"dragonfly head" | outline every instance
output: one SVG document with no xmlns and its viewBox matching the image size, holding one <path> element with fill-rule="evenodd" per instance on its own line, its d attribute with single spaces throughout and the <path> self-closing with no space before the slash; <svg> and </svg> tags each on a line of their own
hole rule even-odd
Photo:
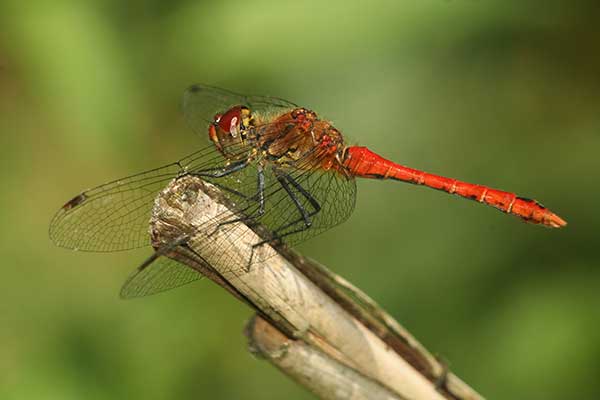
<svg viewBox="0 0 600 400">
<path fill-rule="evenodd" d="M 249 109 L 244 106 L 236 106 L 231 108 L 224 113 L 219 113 L 214 116 L 214 120 L 209 127 L 209 137 L 221 152 L 226 153 L 229 146 L 244 145 L 249 128 L 253 123 L 253 118 Z"/>
</svg>

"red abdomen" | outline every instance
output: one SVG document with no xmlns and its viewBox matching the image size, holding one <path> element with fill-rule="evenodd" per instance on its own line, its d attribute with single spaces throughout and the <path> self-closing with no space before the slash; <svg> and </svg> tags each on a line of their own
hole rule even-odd
<svg viewBox="0 0 600 400">
<path fill-rule="evenodd" d="M 344 154 L 343 166 L 349 174 L 359 177 L 379 179 L 393 179 L 415 184 L 426 186 L 480 202 L 494 207 L 506 213 L 515 215 L 528 222 L 555 228 L 567 225 L 565 221 L 535 200 L 517 196 L 516 194 L 440 176 L 403 166 L 383 158 L 365 147 L 348 147 Z"/>
</svg>

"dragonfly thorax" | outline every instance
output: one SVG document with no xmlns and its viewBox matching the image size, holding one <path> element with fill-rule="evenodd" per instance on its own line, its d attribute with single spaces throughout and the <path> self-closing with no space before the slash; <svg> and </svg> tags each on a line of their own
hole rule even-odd
<svg viewBox="0 0 600 400">
<path fill-rule="evenodd" d="M 281 165 L 289 166 L 299 169 L 309 169 L 318 168 L 331 169 L 342 153 L 344 146 L 341 133 L 328 122 L 320 119 L 313 111 L 303 108 L 297 108 L 279 116 L 271 123 L 259 129 L 257 138 L 258 144 L 267 158 Z"/>
</svg>

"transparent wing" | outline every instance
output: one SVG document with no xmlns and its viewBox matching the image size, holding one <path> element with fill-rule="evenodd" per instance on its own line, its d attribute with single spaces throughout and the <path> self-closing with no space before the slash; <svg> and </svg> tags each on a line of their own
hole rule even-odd
<svg viewBox="0 0 600 400">
<path fill-rule="evenodd" d="M 205 169 L 212 165 L 222 164 L 222 158 L 212 146 L 201 150 L 177 162 L 101 185 L 83 192 L 67 202 L 55 215 L 50 223 L 49 234 L 54 243 L 62 247 L 85 251 L 108 252 L 126 250 L 149 245 L 148 224 L 155 197 L 166 185 L 170 180 L 187 171 L 200 168 Z"/>
<path fill-rule="evenodd" d="M 185 119 L 188 125 L 198 134 L 202 137 L 206 137 L 208 124 L 214 121 L 215 114 L 224 112 L 234 106 L 243 105 L 248 107 L 253 113 L 266 114 L 274 113 L 278 114 L 297 107 L 297 105 L 281 98 L 264 96 L 251 96 L 239 94 L 223 89 L 201 84 L 196 84 L 189 87 L 184 93 L 182 102 L 182 106 Z"/>
<path fill-rule="evenodd" d="M 139 268 L 134 271 L 122 286 L 120 293 L 121 298 L 128 299 L 150 295 L 158 293 L 187 284 L 202 278 L 201 274 L 195 270 L 176 261 L 165 257 L 160 257 L 149 265 L 144 268 Z"/>
</svg>

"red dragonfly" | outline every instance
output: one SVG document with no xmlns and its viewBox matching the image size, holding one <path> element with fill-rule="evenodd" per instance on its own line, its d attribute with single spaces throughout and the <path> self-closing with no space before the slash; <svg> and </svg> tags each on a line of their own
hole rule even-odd
<svg viewBox="0 0 600 400">
<path fill-rule="evenodd" d="M 386 159 L 365 147 L 347 146 L 342 135 L 330 122 L 321 119 L 312 111 L 280 98 L 242 95 L 218 88 L 202 85 L 193 85 L 184 92 L 183 105 L 185 118 L 192 129 L 212 141 L 210 145 L 174 163 L 111 182 L 83 192 L 69 201 L 57 212 L 50 225 L 50 237 L 59 246 L 85 251 L 109 252 L 126 250 L 150 245 L 149 222 L 155 198 L 168 182 L 186 176 L 196 176 L 219 187 L 236 207 L 236 214 L 246 221 L 263 224 L 271 234 L 270 240 L 281 240 L 293 245 L 347 220 L 354 207 L 356 194 L 355 177 L 396 180 L 429 187 L 489 205 L 505 213 L 514 215 L 528 222 L 554 228 L 565 226 L 566 222 L 536 201 L 507 192 L 436 175 L 403 166 Z M 164 257 L 154 257 L 137 269 L 125 284 L 121 292 L 122 297 L 134 297 L 153 293 L 181 285 L 199 278 L 199 273 Z M 216 219 L 203 228 L 207 240 L 210 232 L 227 222 Z"/>
</svg>

